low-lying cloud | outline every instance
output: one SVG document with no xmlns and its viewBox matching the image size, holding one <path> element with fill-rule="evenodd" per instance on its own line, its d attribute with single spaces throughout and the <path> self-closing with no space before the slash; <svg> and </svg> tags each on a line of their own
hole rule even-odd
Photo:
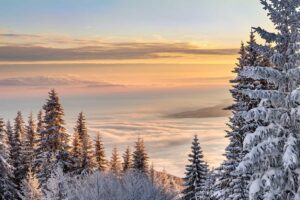
<svg viewBox="0 0 300 200">
<path fill-rule="evenodd" d="M 167 166 L 170 173 L 178 176 L 182 176 L 184 171 L 184 166 L 187 162 L 188 157 L 187 156 L 190 150 L 192 139 L 195 134 L 199 136 L 201 145 L 203 149 L 205 157 L 204 159 L 209 162 L 210 166 L 216 166 L 224 159 L 222 155 L 226 146 L 228 141 L 224 138 L 225 134 L 226 124 L 228 117 L 219 118 L 201 119 L 195 120 L 163 118 L 149 119 L 134 118 L 126 116 L 121 117 L 119 114 L 118 117 L 114 116 L 106 119 L 96 119 L 90 120 L 88 125 L 90 133 L 92 134 L 98 131 L 102 134 L 108 155 L 110 154 L 112 147 L 117 146 L 120 151 L 124 151 L 125 147 L 129 145 L 132 146 L 139 135 L 144 138 L 149 155 L 152 161 L 155 161 L 155 165 L 158 169 L 162 169 Z"/>
<path fill-rule="evenodd" d="M 209 118 L 222 117 L 226 117 L 231 115 L 232 114 L 230 110 L 226 110 L 224 109 L 230 105 L 230 104 L 231 103 L 227 102 L 223 104 L 219 104 L 214 106 L 201 108 L 196 110 L 192 110 L 175 113 L 167 115 L 166 117 L 171 118 Z"/>
<path fill-rule="evenodd" d="M 137 43 L 133 42 L 131 43 L 103 43 L 96 46 L 85 46 L 73 48 L 60 48 L 37 46 L 20 46 L 16 45 L 8 46 L 0 46 L 0 61 L 68 61 L 75 60 L 73 61 L 94 60 L 114 60 L 137 59 L 150 59 L 167 58 L 182 57 L 185 55 L 235 55 L 238 50 L 236 49 L 201 49 L 197 46 L 186 43 Z"/>
<path fill-rule="evenodd" d="M 29 87 L 60 86 L 72 86 L 93 87 L 120 87 L 124 85 L 113 84 L 111 83 L 94 81 L 86 80 L 71 76 L 33 76 L 31 77 L 16 77 L 6 78 L 0 79 L 0 87 L 14 87 L 12 86 L 18 87 L 31 86 Z"/>
</svg>

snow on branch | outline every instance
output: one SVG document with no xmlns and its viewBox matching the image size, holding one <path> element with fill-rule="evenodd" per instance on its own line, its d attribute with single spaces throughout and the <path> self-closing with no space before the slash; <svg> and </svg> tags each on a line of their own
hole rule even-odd
<svg viewBox="0 0 300 200">
<path fill-rule="evenodd" d="M 284 109 L 280 109 L 261 107 L 257 107 L 252 109 L 246 113 L 244 113 L 244 118 L 246 121 L 250 121 L 252 120 L 257 121 L 272 122 L 277 123 L 281 125 L 289 125 L 291 122 L 291 120 L 288 114 L 287 113 L 288 111 Z"/>
<path fill-rule="evenodd" d="M 276 107 L 280 107 L 285 105 L 286 95 L 287 94 L 278 91 L 272 90 L 246 90 L 242 91 L 242 93 L 248 96 L 249 96 L 249 98 L 258 100 L 261 99 L 266 99 L 271 101 L 272 106 Z"/>
<path fill-rule="evenodd" d="M 243 172 L 247 171 L 258 163 L 263 162 L 265 162 L 268 157 L 274 158 L 274 159 L 279 156 L 282 155 L 282 148 L 280 144 L 282 144 L 284 139 L 283 137 L 270 137 L 266 140 L 253 147 L 245 156 L 242 162 L 240 162 L 237 168 L 237 171 Z"/>
<path fill-rule="evenodd" d="M 256 66 L 258 67 L 246 67 L 242 70 L 240 74 L 242 76 L 256 80 L 266 80 L 275 84 L 276 85 L 284 78 L 282 74 L 282 73 L 275 69 L 268 67 L 262 67 Z"/>
<path fill-rule="evenodd" d="M 277 34 L 273 33 L 271 33 L 265 30 L 260 27 L 256 27 L 258 28 L 253 28 L 262 38 L 266 40 L 267 43 L 270 43 L 275 42 L 279 40 L 279 36 Z"/>
<path fill-rule="evenodd" d="M 243 143 L 243 147 L 245 150 L 249 150 L 262 141 L 267 139 L 269 136 L 278 137 L 282 136 L 284 131 L 284 129 L 280 126 L 273 123 L 269 124 L 271 125 L 265 126 L 261 126 L 256 129 L 254 133 L 248 133 L 245 138 Z"/>
<path fill-rule="evenodd" d="M 283 155 L 283 163 L 285 168 L 288 169 L 293 169 L 299 165 L 298 153 L 299 149 L 297 148 L 298 140 L 294 134 L 292 133 L 290 133 L 284 148 L 285 150 L 284 154 Z"/>
<path fill-rule="evenodd" d="M 291 102 L 296 105 L 300 105 L 300 89 L 297 89 L 295 90 L 291 93 L 290 98 Z"/>
</svg>

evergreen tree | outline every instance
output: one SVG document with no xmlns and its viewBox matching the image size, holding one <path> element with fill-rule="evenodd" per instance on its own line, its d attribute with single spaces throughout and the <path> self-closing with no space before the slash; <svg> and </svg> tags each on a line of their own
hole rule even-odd
<svg viewBox="0 0 300 200">
<path fill-rule="evenodd" d="M 45 156 L 44 152 L 46 151 L 46 147 L 41 145 L 43 140 L 43 144 L 44 143 L 46 138 L 43 135 L 45 128 L 43 120 L 43 112 L 41 111 L 40 110 L 37 116 L 37 121 L 36 130 L 35 141 L 34 158 L 35 158 L 33 163 L 32 166 L 32 171 L 36 173 L 37 173 L 42 170 L 41 169 L 40 167 L 42 166 L 43 158 Z"/>
<path fill-rule="evenodd" d="M 133 165 L 132 160 L 132 155 L 129 145 L 126 149 L 126 150 L 123 156 L 123 162 L 124 160 L 123 165 L 123 172 L 124 172 L 132 168 Z"/>
<path fill-rule="evenodd" d="M 41 109 L 38 113 L 37 118 L 37 125 L 36 132 L 40 134 L 43 132 L 45 125 L 44 127 L 43 116 L 43 112 Z"/>
<path fill-rule="evenodd" d="M 242 113 L 249 110 L 258 105 L 259 101 L 251 99 L 242 91 L 247 90 L 258 90 L 270 88 L 273 86 L 262 80 L 256 80 L 245 77 L 240 74 L 244 67 L 251 66 L 269 67 L 271 65 L 264 56 L 256 50 L 257 45 L 253 31 L 251 32 L 249 41 L 246 46 L 242 43 L 240 51 L 240 55 L 237 66 L 233 72 L 237 74 L 236 78 L 230 82 L 234 84 L 232 89 L 230 90 L 235 101 L 235 102 L 230 108 L 233 112 L 233 117 L 230 118 L 230 122 L 228 125 L 231 130 L 227 132 L 226 138 L 229 138 L 230 144 L 226 147 L 225 154 L 226 159 L 221 166 L 222 170 L 221 171 L 222 175 L 219 179 L 218 184 L 221 189 L 218 198 L 221 199 L 231 199 L 235 200 L 240 199 L 248 199 L 248 185 L 251 173 L 241 174 L 236 171 L 236 168 L 241 161 L 246 152 L 243 149 L 243 141 L 247 132 L 255 130 L 257 126 L 257 123 L 253 121 L 245 121 L 242 116 Z"/>
<path fill-rule="evenodd" d="M 11 148 L 11 157 L 10 159 L 12 163 L 13 171 L 14 182 L 18 190 L 20 187 L 20 185 L 22 181 L 26 176 L 26 172 L 24 160 L 24 149 L 22 143 L 24 141 L 25 133 L 25 127 L 23 117 L 21 112 L 19 111 L 15 120 L 11 141 L 12 143 L 10 144 Z"/>
<path fill-rule="evenodd" d="M 135 145 L 135 150 L 133 154 L 133 167 L 134 169 L 144 173 L 148 173 L 148 158 L 149 160 L 145 147 L 144 142 L 142 138 L 138 137 L 138 139 Z"/>
<path fill-rule="evenodd" d="M 13 138 L 14 134 L 13 133 L 13 129 L 11 125 L 10 121 L 7 121 L 6 126 L 7 141 L 8 141 L 7 145 L 9 154 L 8 162 L 11 166 L 13 165 L 12 160 L 12 146 L 14 143 Z"/>
<path fill-rule="evenodd" d="M 300 22 L 299 13 L 300 2 L 297 0 L 281 1 L 275 0 L 261 0 L 265 10 L 267 10 L 271 20 L 274 23 L 276 32 L 274 33 L 269 32 L 259 27 L 254 29 L 267 43 L 273 43 L 273 47 L 267 46 L 259 46 L 257 49 L 261 50 L 265 55 L 269 56 L 273 67 L 261 67 L 256 66 L 244 67 L 240 74 L 245 77 L 258 81 L 262 80 L 275 87 L 258 90 L 245 90 L 242 92 L 252 99 L 259 101 L 258 105 L 250 110 L 243 113 L 243 118 L 248 122 L 256 122 L 257 128 L 253 131 L 249 130 L 245 137 L 243 144 L 246 154 L 237 168 L 245 174 L 250 172 L 252 175 L 250 183 L 249 194 L 250 199 L 284 199 L 289 200 L 294 198 L 299 186 L 299 135 L 300 125 L 298 119 L 300 115 L 299 109 L 300 97 L 300 92 L 298 89 L 300 76 L 299 63 L 299 55 L 298 51 Z"/>
<path fill-rule="evenodd" d="M 28 125 L 26 126 L 25 135 L 25 139 L 23 143 L 24 151 L 24 163 L 25 173 L 27 173 L 29 169 L 31 169 L 35 159 L 36 140 L 36 134 L 37 136 L 36 129 L 36 125 L 32 115 L 32 113 L 31 113 L 28 120 Z"/>
<path fill-rule="evenodd" d="M 150 179 L 153 186 L 155 183 L 155 171 L 153 162 L 152 161 L 150 168 Z"/>
<path fill-rule="evenodd" d="M 213 198 L 215 190 L 214 185 L 216 181 L 215 178 L 216 177 L 214 173 L 214 170 L 209 170 L 209 173 L 208 171 L 205 183 L 205 198 L 208 200 L 213 200 Z"/>
<path fill-rule="evenodd" d="M 82 145 L 80 141 L 79 133 L 75 131 L 73 139 L 73 143 L 71 151 L 71 154 L 73 162 L 73 167 L 72 171 L 76 174 L 81 174 L 82 172 L 82 151 Z"/>
<path fill-rule="evenodd" d="M 42 185 L 44 185 L 51 174 L 52 168 L 58 164 L 62 168 L 64 172 L 69 172 L 71 165 L 71 161 L 69 153 L 70 148 L 69 143 L 69 136 L 66 132 L 64 119 L 64 112 L 62 107 L 58 96 L 55 90 L 51 90 L 49 93 L 49 97 L 46 103 L 43 107 L 44 111 L 44 129 L 42 133 L 42 139 L 40 144 L 41 154 L 39 157 L 38 177 Z"/>
<path fill-rule="evenodd" d="M 12 176 L 12 166 L 8 163 L 9 158 L 9 154 L 8 143 L 5 127 L 3 119 L 0 118 L 0 173 L 0 199 L 3 200 L 13 200 L 15 193 L 14 195 L 15 190 L 13 181 Z"/>
<path fill-rule="evenodd" d="M 110 170 L 111 170 L 113 174 L 118 175 L 116 176 L 120 175 L 121 169 L 121 163 L 119 155 L 116 147 L 114 147 L 112 151 L 112 154 L 110 164 Z"/>
<path fill-rule="evenodd" d="M 26 179 L 23 180 L 21 185 L 21 189 L 22 193 L 21 198 L 23 200 L 41 200 L 42 197 L 42 193 L 39 187 L 40 186 L 39 182 L 34 173 L 30 170 L 29 169 Z"/>
<path fill-rule="evenodd" d="M 107 159 L 106 161 L 104 146 L 101 139 L 100 134 L 98 131 L 95 143 L 95 152 L 96 168 L 100 171 L 105 171 L 107 166 Z"/>
<path fill-rule="evenodd" d="M 95 167 L 95 165 L 96 165 L 94 161 L 93 148 L 92 142 L 87 132 L 86 124 L 86 120 L 84 114 L 81 112 L 78 117 L 77 123 L 75 128 L 75 132 L 77 132 L 79 137 L 79 141 L 80 145 L 76 148 L 80 148 L 79 151 L 81 151 L 82 156 L 81 159 L 81 163 L 82 161 L 80 168 L 82 169 L 79 169 L 80 173 L 91 173 Z"/>
<path fill-rule="evenodd" d="M 204 162 L 203 160 L 203 156 L 199 141 L 197 135 L 195 135 L 192 144 L 191 148 L 192 150 L 191 154 L 188 155 L 190 164 L 186 165 L 186 171 L 185 173 L 186 175 L 184 179 L 184 183 L 185 189 L 182 191 L 184 200 L 195 200 L 196 194 L 200 194 L 200 199 L 204 198 L 203 194 L 205 191 L 205 184 L 207 173 L 207 167 Z"/>
<path fill-rule="evenodd" d="M 55 169 L 51 172 L 51 176 L 48 178 L 47 183 L 47 187 L 48 189 L 44 191 L 43 198 L 41 199 L 46 200 L 68 200 L 68 184 L 70 181 L 68 176 L 64 173 L 62 167 L 61 169 L 60 165 L 56 165 L 53 169 Z"/>
</svg>

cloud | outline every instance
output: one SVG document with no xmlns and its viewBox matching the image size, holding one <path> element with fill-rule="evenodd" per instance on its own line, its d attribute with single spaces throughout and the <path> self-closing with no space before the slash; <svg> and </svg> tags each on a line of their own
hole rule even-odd
<svg viewBox="0 0 300 200">
<path fill-rule="evenodd" d="M 228 102 L 225 103 L 209 107 L 205 107 L 197 110 L 187 111 L 180 112 L 167 115 L 166 117 L 171 118 L 209 118 L 222 117 L 226 117 L 231 115 L 231 111 L 227 110 L 223 110 L 231 104 Z"/>
<path fill-rule="evenodd" d="M 71 48 L 60 48 L 36 46 L 28 46 L 28 44 L 25 46 L 14 45 L 6 46 L 0 46 L 0 61 L 64 61 L 95 60 L 108 60 L 143 59 L 171 58 L 180 57 L 184 57 L 184 55 L 234 55 L 237 53 L 237 49 L 200 49 L 196 46 L 188 43 L 137 43 L 133 42 L 131 43 L 102 43 L 96 46 L 86 46 Z"/>
<path fill-rule="evenodd" d="M 122 152 L 128 145 L 133 146 L 138 136 L 143 137 L 146 145 L 146 148 L 152 161 L 154 161 L 157 168 L 161 169 L 167 166 L 170 173 L 178 176 L 182 176 L 184 172 L 184 167 L 187 162 L 188 157 L 187 156 L 190 151 L 190 146 L 194 135 L 197 134 L 200 139 L 201 146 L 204 152 L 205 160 L 209 162 L 210 166 L 216 167 L 224 158 L 222 155 L 226 146 L 228 141 L 225 137 L 226 122 L 228 121 L 228 117 L 217 118 L 197 119 L 199 120 L 189 119 L 161 118 L 154 118 L 149 117 L 145 118 L 143 116 L 137 117 L 133 117 L 130 115 L 122 115 L 116 114 L 107 118 L 97 117 L 88 120 L 88 125 L 89 133 L 93 136 L 98 130 L 102 135 L 108 156 L 112 148 L 112 147 L 117 145 L 119 150 Z M 70 126 L 69 130 L 72 130 L 72 126 Z"/>
<path fill-rule="evenodd" d="M 16 77 L 6 78 L 0 79 L 0 86 L 3 87 L 17 86 L 25 87 L 23 86 L 37 87 L 66 86 L 71 86 L 92 87 L 120 87 L 124 85 L 121 85 L 104 82 L 93 81 L 81 79 L 77 77 L 71 76 L 33 76 L 31 77 Z"/>
<path fill-rule="evenodd" d="M 16 38 L 39 38 L 42 36 L 31 34 L 22 34 L 6 33 L 2 33 L 1 35 L 0 33 L 0 37 Z"/>
</svg>

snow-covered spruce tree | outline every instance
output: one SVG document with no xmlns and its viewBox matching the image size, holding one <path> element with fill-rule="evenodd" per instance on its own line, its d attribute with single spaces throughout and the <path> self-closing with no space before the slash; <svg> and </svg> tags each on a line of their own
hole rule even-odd
<svg viewBox="0 0 300 200">
<path fill-rule="evenodd" d="M 205 189 L 206 199 L 211 200 L 213 200 L 213 198 L 215 190 L 214 185 L 216 181 L 215 178 L 214 170 L 209 170 L 208 174 L 207 172 L 207 177 L 205 183 Z"/>
<path fill-rule="evenodd" d="M 24 200 L 41 200 L 42 194 L 42 193 L 39 186 L 40 186 L 39 182 L 34 173 L 30 170 L 29 170 L 27 174 L 27 175 L 26 179 L 23 179 L 21 186 L 21 193 L 22 191 L 21 199 Z"/>
<path fill-rule="evenodd" d="M 50 176 L 54 166 L 58 165 L 62 168 L 63 172 L 69 172 L 71 165 L 71 161 L 69 153 L 70 148 L 69 143 L 69 136 L 66 132 L 66 130 L 64 127 L 65 123 L 63 118 L 64 116 L 64 112 L 59 100 L 59 98 L 55 90 L 51 90 L 49 93 L 49 97 L 46 103 L 43 107 L 44 111 L 44 129 L 42 133 L 42 139 L 39 145 L 40 145 L 41 154 L 38 159 L 38 163 L 39 163 L 37 175 L 41 183 L 44 187 L 47 180 Z"/>
<path fill-rule="evenodd" d="M 152 184 L 153 186 L 155 183 L 155 171 L 153 162 L 152 161 L 150 168 L 149 177 Z"/>
<path fill-rule="evenodd" d="M 143 173 L 148 173 L 148 160 L 149 158 L 146 151 L 143 139 L 139 137 L 135 145 L 135 151 L 133 153 L 133 167 L 134 169 L 139 171 Z"/>
<path fill-rule="evenodd" d="M 67 174 L 63 172 L 63 170 L 59 164 L 58 164 L 53 168 L 55 169 L 51 172 L 51 176 L 48 179 L 46 185 L 47 183 L 47 190 L 45 190 L 43 195 L 42 198 L 44 200 L 68 200 L 69 183 L 71 182 L 70 178 Z"/>
<path fill-rule="evenodd" d="M 44 151 L 46 151 L 45 146 L 42 146 L 41 144 L 44 139 L 46 139 L 43 134 L 45 128 L 43 118 L 43 114 L 42 110 L 38 112 L 37 118 L 36 133 L 35 138 L 35 142 L 34 157 L 34 161 L 32 165 L 32 171 L 36 173 L 42 170 L 39 168 L 41 167 L 44 155 Z"/>
<path fill-rule="evenodd" d="M 253 29 L 268 43 L 273 43 L 273 47 L 265 46 L 259 49 L 263 49 L 266 55 L 270 55 L 270 59 L 274 67 L 266 67 L 254 66 L 244 67 L 240 74 L 245 77 L 255 80 L 261 81 L 262 80 L 274 85 L 274 89 L 250 90 L 242 91 L 252 99 L 260 101 L 259 105 L 244 113 L 244 119 L 249 122 L 255 121 L 258 127 L 253 131 L 248 132 L 244 140 L 244 148 L 247 152 L 237 169 L 245 173 L 252 172 L 249 193 L 250 199 L 294 199 L 296 193 L 299 187 L 299 137 L 300 125 L 299 121 L 300 113 L 300 90 L 297 90 L 300 78 L 299 59 L 298 46 L 299 48 L 299 36 L 300 20 L 299 16 L 300 0 L 294 0 L 283 1 L 275 0 L 260 0 L 275 26 L 276 32 L 272 33 L 260 28 Z"/>
<path fill-rule="evenodd" d="M 19 111 L 16 118 L 15 119 L 14 126 L 12 134 L 11 142 L 10 147 L 11 145 L 11 151 L 10 153 L 11 155 L 10 159 L 12 163 L 13 170 L 13 174 L 14 182 L 18 190 L 20 187 L 20 185 L 23 179 L 26 177 L 26 173 L 24 159 L 24 147 L 22 143 L 23 143 L 25 135 L 25 127 L 23 117 L 21 112 Z"/>
<path fill-rule="evenodd" d="M 34 163 L 35 157 L 36 139 L 36 134 L 37 136 L 36 129 L 36 125 L 32 115 L 32 113 L 31 113 L 28 120 L 28 123 L 25 129 L 25 136 L 23 144 L 24 154 L 24 163 L 25 173 L 27 173 L 29 169 L 31 169 Z"/>
<path fill-rule="evenodd" d="M 182 191 L 183 195 L 183 200 L 195 200 L 195 195 L 198 194 L 202 195 L 205 191 L 205 184 L 207 173 L 207 166 L 206 166 L 204 161 L 203 160 L 203 155 L 197 135 L 195 135 L 192 144 L 191 148 L 192 152 L 188 155 L 190 164 L 186 165 L 186 171 L 185 173 L 186 175 L 184 179 L 184 185 L 185 189 Z M 206 197 L 202 196 L 201 195 L 200 199 L 204 199 Z"/>
<path fill-rule="evenodd" d="M 240 73 L 245 66 L 257 66 L 266 67 L 271 65 L 266 58 L 255 49 L 257 45 L 253 31 L 250 34 L 250 40 L 248 41 L 246 47 L 242 42 L 239 54 L 240 54 L 237 65 L 233 72 L 236 73 L 236 78 L 230 82 L 233 82 L 233 87 L 230 91 L 235 102 L 233 105 L 228 108 L 232 110 L 233 114 L 228 125 L 230 129 L 227 133 L 226 137 L 228 138 L 230 142 L 225 151 L 226 160 L 221 164 L 221 172 L 222 174 L 218 182 L 220 189 L 218 199 L 248 199 L 248 185 L 250 178 L 250 172 L 245 174 L 241 174 L 236 171 L 236 168 L 241 161 L 245 153 L 243 149 L 243 141 L 247 132 L 255 130 L 258 124 L 254 121 L 247 121 L 242 117 L 241 113 L 249 110 L 258 105 L 259 101 L 250 99 L 247 95 L 242 92 L 245 90 L 256 90 L 267 89 L 272 87 L 264 81 L 255 80 L 247 77 L 243 77 Z"/>
<path fill-rule="evenodd" d="M 6 125 L 5 129 L 6 127 L 6 131 L 7 139 L 8 143 L 7 143 L 9 154 L 8 162 L 11 166 L 12 164 L 12 159 L 11 161 L 12 155 L 11 156 L 12 150 L 12 146 L 11 146 L 13 143 L 13 129 L 11 125 L 10 121 L 7 121 Z"/>
<path fill-rule="evenodd" d="M 0 200 L 12 200 L 14 199 L 15 191 L 14 185 L 12 177 L 12 166 L 8 163 L 9 157 L 9 153 L 7 135 L 5 128 L 4 122 L 2 118 L 0 118 L 0 173 Z"/>
<path fill-rule="evenodd" d="M 100 171 L 105 171 L 107 167 L 107 161 L 106 159 L 104 146 L 101 139 L 100 134 L 98 131 L 97 136 L 95 142 L 95 157 L 96 165 L 96 169 Z"/>
<path fill-rule="evenodd" d="M 78 172 L 81 174 L 84 173 L 92 173 L 96 165 L 93 158 L 94 158 L 93 151 L 93 145 L 91 140 L 88 134 L 86 124 L 86 120 L 84 114 L 81 112 L 78 117 L 77 124 L 76 122 L 75 132 L 77 132 L 79 137 L 79 141 L 80 145 L 78 147 L 81 152 L 81 163 L 82 161 L 80 168 Z"/>
<path fill-rule="evenodd" d="M 119 176 L 121 172 L 122 168 L 121 161 L 120 162 L 120 157 L 119 155 L 116 147 L 114 147 L 112 151 L 112 154 L 110 162 L 110 169 L 113 174 L 117 176 Z"/>
<path fill-rule="evenodd" d="M 124 154 L 123 155 L 123 172 L 124 172 L 132 168 L 133 167 L 132 156 L 131 150 L 129 146 L 126 149 Z"/>
<path fill-rule="evenodd" d="M 82 143 L 80 141 L 79 134 L 76 130 L 73 137 L 73 139 L 72 146 L 70 154 L 71 154 L 72 160 L 73 161 L 72 166 L 72 173 L 77 175 L 82 173 Z"/>
</svg>

